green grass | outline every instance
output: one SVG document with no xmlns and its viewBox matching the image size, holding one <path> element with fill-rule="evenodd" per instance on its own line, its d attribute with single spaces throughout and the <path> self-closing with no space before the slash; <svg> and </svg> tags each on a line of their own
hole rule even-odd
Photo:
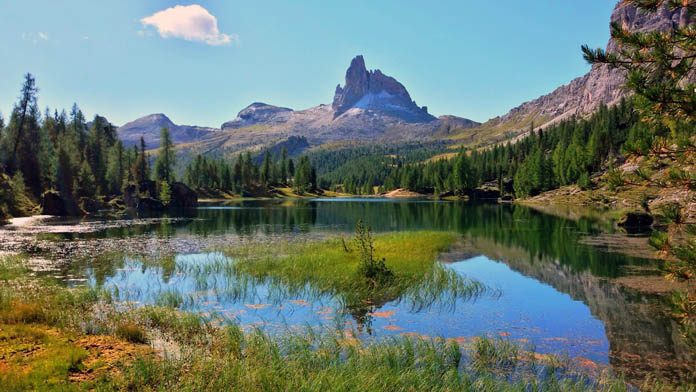
<svg viewBox="0 0 696 392">
<path fill-rule="evenodd" d="M 384 258 L 386 266 L 393 275 L 388 281 L 377 285 L 362 274 L 360 256 L 355 246 L 339 238 L 318 242 L 272 244 L 274 245 L 252 244 L 225 252 L 234 260 L 233 269 L 238 274 L 248 276 L 276 287 L 284 287 L 290 295 L 306 292 L 308 287 L 316 294 L 328 294 L 341 300 L 349 312 L 355 316 L 368 313 L 372 308 L 397 299 L 408 300 L 417 309 L 440 303 L 450 304 L 458 298 L 468 298 L 484 293 L 485 287 L 478 282 L 463 278 L 437 262 L 437 255 L 446 250 L 457 238 L 456 234 L 443 232 L 403 232 L 377 235 L 374 242 L 375 258 Z"/>
<path fill-rule="evenodd" d="M 0 257 L 0 281 L 6 281 L 14 279 L 24 275 L 28 272 L 27 268 L 23 264 L 23 257 L 15 255 Z"/>
</svg>

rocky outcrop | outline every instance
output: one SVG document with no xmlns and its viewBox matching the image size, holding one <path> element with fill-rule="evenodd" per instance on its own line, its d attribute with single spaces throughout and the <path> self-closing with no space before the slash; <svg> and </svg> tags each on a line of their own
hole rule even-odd
<svg viewBox="0 0 696 392">
<path fill-rule="evenodd" d="M 195 208 L 198 204 L 198 197 L 197 193 L 190 188 L 185 184 L 180 182 L 174 182 L 171 186 L 171 200 L 169 206 L 171 208 Z"/>
<path fill-rule="evenodd" d="M 438 117 L 438 125 L 434 133 L 437 136 L 446 136 L 450 134 L 454 131 L 463 129 L 467 129 L 479 126 L 481 123 L 468 119 L 456 116 L 450 115 L 444 115 Z"/>
<path fill-rule="evenodd" d="M 46 191 L 42 196 L 42 201 L 41 206 L 43 215 L 64 216 L 79 216 L 84 214 L 73 198 L 65 197 L 56 191 Z"/>
<path fill-rule="evenodd" d="M 94 214 L 99 212 L 107 208 L 105 204 L 99 200 L 94 199 L 86 197 L 82 197 L 79 201 L 79 205 L 81 210 L 88 214 Z"/>
<path fill-rule="evenodd" d="M 356 56 L 352 61 L 346 73 L 344 86 L 337 85 L 332 106 L 335 118 L 354 108 L 364 110 L 369 110 L 390 113 L 409 122 L 429 122 L 437 119 L 429 114 L 426 107 L 419 107 L 411 98 L 405 87 L 395 79 L 384 74 L 379 70 L 367 71 L 363 56 Z"/>
<path fill-rule="evenodd" d="M 467 195 L 471 200 L 478 201 L 488 201 L 497 202 L 501 195 L 500 191 L 496 188 L 488 187 L 481 187 L 473 189 L 467 191 Z"/>
</svg>

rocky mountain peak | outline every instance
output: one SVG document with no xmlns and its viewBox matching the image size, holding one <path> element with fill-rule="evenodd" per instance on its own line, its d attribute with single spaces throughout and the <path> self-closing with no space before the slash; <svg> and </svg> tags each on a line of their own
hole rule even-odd
<svg viewBox="0 0 696 392">
<path fill-rule="evenodd" d="M 156 113 L 141 117 L 118 128 L 118 136 L 123 141 L 126 146 L 138 145 L 141 137 L 143 137 L 148 148 L 155 148 L 159 147 L 160 139 L 160 132 L 162 128 L 169 128 L 170 135 L 175 144 L 186 143 L 204 138 L 215 132 L 215 129 L 203 127 L 182 125 L 177 125 L 166 115 L 162 113 Z"/>
<path fill-rule="evenodd" d="M 351 63 L 346 72 L 344 87 L 337 85 L 332 106 L 335 119 L 354 108 L 364 111 L 383 112 L 399 117 L 408 122 L 427 122 L 435 120 L 434 116 L 429 115 L 425 107 L 418 107 L 412 99 L 404 86 L 394 78 L 386 75 L 379 70 L 367 70 L 363 56 L 359 55 L 352 59 Z"/>
<path fill-rule="evenodd" d="M 255 102 L 240 111 L 234 120 L 227 122 L 222 125 L 222 129 L 233 128 L 239 128 L 261 123 L 266 124 L 275 124 L 287 121 L 289 117 L 292 113 L 293 109 L 271 105 L 261 102 Z"/>
</svg>

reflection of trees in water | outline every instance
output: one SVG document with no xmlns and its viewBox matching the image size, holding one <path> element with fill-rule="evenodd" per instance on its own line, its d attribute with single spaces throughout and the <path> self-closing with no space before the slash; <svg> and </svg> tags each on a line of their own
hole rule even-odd
<svg viewBox="0 0 696 392">
<path fill-rule="evenodd" d="M 295 205 L 288 207 L 277 203 L 263 206 L 241 204 L 239 209 L 199 209 L 197 219 L 191 222 L 186 228 L 195 234 L 204 236 L 214 234 L 233 232 L 240 235 L 271 234 L 293 232 L 307 232 L 316 222 L 316 210 L 307 206 L 303 207 Z"/>
<path fill-rule="evenodd" d="M 650 374 L 685 381 L 694 377 L 693 370 L 696 366 L 696 359 L 679 333 L 678 326 L 666 313 L 665 305 L 659 298 L 625 289 L 612 280 L 594 275 L 588 270 L 576 270 L 573 265 L 556 263 L 554 258 L 536 254 L 532 258 L 529 250 L 519 246 L 502 246 L 493 239 L 481 237 L 473 237 L 467 247 L 492 259 L 501 261 L 523 275 L 531 277 L 551 286 L 588 306 L 593 316 L 602 321 L 610 344 L 609 361 L 616 370 L 626 373 L 629 378 L 639 380 Z"/>
<path fill-rule="evenodd" d="M 594 222 L 587 220 L 572 221 L 543 214 L 523 206 L 509 205 L 479 205 L 462 203 L 408 202 L 374 202 L 370 203 L 358 202 L 339 203 L 333 202 L 318 202 L 317 206 L 318 212 L 318 223 L 323 224 L 337 224 L 349 228 L 360 218 L 371 224 L 375 231 L 432 230 L 444 230 L 457 232 L 489 239 L 502 246 L 515 246 L 524 248 L 533 259 L 552 259 L 558 262 L 572 266 L 575 270 L 589 270 L 596 275 L 607 276 L 617 276 L 622 265 L 645 262 L 628 256 L 603 252 L 597 248 L 577 243 L 581 236 L 599 232 Z"/>
<path fill-rule="evenodd" d="M 284 200 L 280 201 L 247 201 L 230 204 L 232 208 L 187 210 L 171 216 L 183 215 L 186 219 L 163 219 L 150 224 L 111 228 L 89 234 L 64 235 L 63 238 L 121 238 L 142 236 L 154 233 L 160 237 L 174 236 L 178 233 L 189 233 L 200 236 L 231 233 L 248 236 L 258 234 L 305 233 L 317 227 L 342 231 L 351 231 L 357 221 L 361 219 L 370 224 L 376 232 L 385 231 L 434 230 L 451 231 L 492 240 L 499 245 L 521 247 L 528 252 L 530 259 L 551 259 L 570 266 L 579 271 L 589 270 L 596 275 L 612 277 L 618 275 L 623 265 L 643 263 L 640 259 L 604 252 L 598 248 L 577 243 L 582 235 L 599 233 L 596 222 L 588 220 L 573 221 L 543 214 L 522 206 L 504 205 L 471 204 L 455 202 L 392 201 L 354 201 L 338 202 L 332 201 Z"/>
</svg>

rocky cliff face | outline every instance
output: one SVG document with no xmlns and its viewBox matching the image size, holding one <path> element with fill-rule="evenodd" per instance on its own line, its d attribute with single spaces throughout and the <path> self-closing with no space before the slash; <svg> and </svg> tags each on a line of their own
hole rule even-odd
<svg viewBox="0 0 696 392">
<path fill-rule="evenodd" d="M 363 56 L 355 56 L 345 74 L 345 84 L 336 88 L 332 105 L 321 105 L 304 110 L 296 110 L 260 103 L 255 103 L 242 110 L 235 119 L 222 125 L 223 134 L 211 140 L 205 149 L 225 149 L 231 151 L 246 149 L 257 149 L 262 146 L 268 147 L 290 137 L 306 138 L 310 146 L 338 141 L 363 141 L 376 140 L 389 141 L 420 140 L 434 137 L 440 133 L 446 133 L 454 127 L 459 128 L 473 127 L 481 124 L 464 118 L 452 116 L 444 116 L 438 119 L 428 113 L 426 107 L 419 107 L 412 99 L 406 88 L 394 78 L 386 75 L 379 70 L 367 70 Z"/>
<path fill-rule="evenodd" d="M 435 121 L 434 117 L 428 114 L 426 107 L 418 107 L 409 94 L 405 87 L 395 79 L 384 74 L 379 70 L 367 71 L 363 56 L 356 56 L 352 61 L 346 73 L 344 86 L 337 85 L 332 106 L 335 119 L 351 109 L 365 110 L 379 112 L 389 113 L 408 122 L 426 122 Z"/>
<path fill-rule="evenodd" d="M 595 111 L 601 104 L 610 105 L 616 104 L 622 97 L 627 96 L 627 91 L 623 88 L 625 77 L 623 71 L 611 69 L 604 65 L 594 65 L 588 73 L 573 80 L 568 84 L 560 87 L 549 94 L 545 95 L 514 108 L 504 115 L 490 120 L 488 126 L 502 128 L 509 128 L 511 123 L 520 124 L 519 128 L 510 130 L 522 131 L 532 120 L 537 126 L 548 125 L 574 115 L 585 115 Z M 654 13 L 646 13 L 621 0 L 616 6 L 611 17 L 611 23 L 615 22 L 632 31 L 642 31 L 665 30 L 675 26 L 684 26 L 689 23 L 688 16 L 685 9 L 678 11 L 674 11 L 664 6 Z M 618 43 L 611 38 L 605 48 L 612 53 L 618 49 Z"/>
<path fill-rule="evenodd" d="M 118 136 L 126 146 L 139 145 L 141 136 L 143 137 L 147 148 L 158 148 L 160 143 L 160 132 L 162 128 L 168 128 L 174 144 L 188 143 L 203 139 L 216 133 L 217 129 L 196 126 L 178 125 L 173 122 L 164 114 L 159 113 L 145 116 L 128 123 L 118 128 Z"/>
</svg>

